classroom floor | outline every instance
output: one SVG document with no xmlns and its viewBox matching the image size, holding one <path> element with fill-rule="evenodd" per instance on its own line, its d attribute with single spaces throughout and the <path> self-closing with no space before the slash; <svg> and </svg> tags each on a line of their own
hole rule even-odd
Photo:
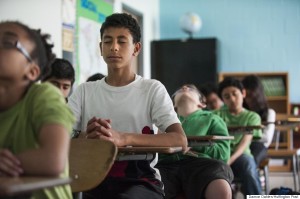
<svg viewBox="0 0 300 199">
<path fill-rule="evenodd" d="M 284 172 L 270 172 L 269 176 L 270 186 L 270 190 L 272 190 L 274 188 L 278 188 L 282 186 L 287 187 L 293 189 L 294 189 L 294 186 L 292 173 Z M 244 199 L 243 195 L 239 192 L 236 199 Z"/>
</svg>

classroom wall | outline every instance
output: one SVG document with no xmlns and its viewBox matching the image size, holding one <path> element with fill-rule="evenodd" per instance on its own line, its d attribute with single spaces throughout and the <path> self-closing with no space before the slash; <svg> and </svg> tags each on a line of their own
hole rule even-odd
<svg viewBox="0 0 300 199">
<path fill-rule="evenodd" d="M 10 20 L 18 20 L 34 28 L 41 28 L 43 32 L 51 34 L 53 43 L 55 44 L 54 51 L 58 57 L 62 57 L 62 18 L 61 14 L 62 4 L 62 0 L 28 0 L 24 1 L 18 0 L 0 0 L 0 21 L 9 19 Z M 151 78 L 150 53 L 150 42 L 155 39 L 159 39 L 159 0 L 151 0 L 151 2 L 144 0 L 114 0 L 114 12 L 122 12 L 122 5 L 125 5 L 137 11 L 143 15 L 144 19 L 143 23 L 144 27 L 143 43 L 142 46 L 144 50 L 143 57 L 143 76 L 147 78 Z"/>
<path fill-rule="evenodd" d="M 0 21 L 7 20 L 17 20 L 24 23 L 29 26 L 33 28 L 40 28 L 43 32 L 51 34 L 51 39 L 55 45 L 53 50 L 58 57 L 62 57 L 62 29 L 61 4 L 61 0 L 50 0 L 52 1 L 44 0 L 28 0 L 24 1 L 20 0 L 0 0 Z"/>
<path fill-rule="evenodd" d="M 121 12 L 123 4 L 137 11 L 143 15 L 143 26 L 142 45 L 143 51 L 144 49 L 143 56 L 143 75 L 146 79 L 151 77 L 151 63 L 150 43 L 152 40 L 156 40 L 159 39 L 159 0 L 150 0 L 152 1 L 146 0 L 115 0 L 114 7 L 114 11 L 117 12 Z"/>
<path fill-rule="evenodd" d="M 218 58 L 218 72 L 289 72 L 290 86 L 290 99 L 291 103 L 300 103 L 300 94 L 299 90 L 300 78 L 300 0 L 191 0 L 187 1 L 183 0 L 160 0 L 160 39 L 187 38 L 187 35 L 180 29 L 179 20 L 182 15 L 187 12 L 196 12 L 201 18 L 203 23 L 202 28 L 194 37 L 197 38 L 216 37 L 219 43 Z"/>
</svg>

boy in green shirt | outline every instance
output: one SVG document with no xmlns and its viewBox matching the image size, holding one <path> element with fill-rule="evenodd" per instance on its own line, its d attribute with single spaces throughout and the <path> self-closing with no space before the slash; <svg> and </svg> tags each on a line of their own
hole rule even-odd
<svg viewBox="0 0 300 199">
<path fill-rule="evenodd" d="M 174 198 L 179 194 L 184 194 L 188 198 L 231 198 L 231 191 L 230 184 L 233 178 L 232 170 L 226 164 L 230 156 L 230 147 L 229 141 L 218 141 L 212 146 L 193 147 L 192 149 L 196 156 L 194 157 L 182 154 L 164 155 L 160 154 L 159 161 L 157 167 L 160 171 L 165 188 L 166 198 Z M 205 106 L 205 97 L 201 95 L 197 88 L 193 85 L 184 85 L 173 95 L 175 109 L 182 124 L 182 126 L 187 136 L 200 136 L 211 135 L 228 136 L 227 128 L 224 122 L 221 118 L 207 111 L 202 110 Z"/>
<path fill-rule="evenodd" d="M 70 139 L 70 134 L 74 119 L 72 114 L 59 90 L 48 83 L 42 84 L 36 84 L 44 70 L 55 56 L 50 52 L 53 45 L 47 44 L 47 35 L 41 35 L 39 31 L 31 29 L 27 26 L 18 22 L 5 21 L 7 22 L 0 22 L 0 122 L 1 130 L 0 137 L 0 176 L 18 176 L 22 175 L 49 176 L 55 176 L 68 177 L 68 154 Z M 53 199 L 62 198 L 67 199 L 72 198 L 70 187 L 69 185 L 64 185 L 33 192 L 32 198 L 43 198 Z"/>
<path fill-rule="evenodd" d="M 260 138 L 262 133 L 261 130 L 254 130 L 252 134 L 239 133 L 234 134 L 235 138 L 231 143 L 231 155 L 228 163 L 231 167 L 233 171 L 234 175 L 240 179 L 242 184 L 242 191 L 244 195 L 257 195 L 261 194 L 261 187 L 259 179 L 257 170 L 257 166 L 254 159 L 252 155 L 249 147 L 253 137 Z M 243 108 L 243 99 L 246 94 L 245 90 L 242 84 L 239 80 L 229 77 L 231 78 L 226 78 L 219 84 L 219 88 L 218 92 L 220 96 L 224 102 L 226 106 L 214 112 L 222 118 L 228 126 L 253 126 L 260 125 L 261 121 L 260 116 L 256 113 Z"/>
</svg>

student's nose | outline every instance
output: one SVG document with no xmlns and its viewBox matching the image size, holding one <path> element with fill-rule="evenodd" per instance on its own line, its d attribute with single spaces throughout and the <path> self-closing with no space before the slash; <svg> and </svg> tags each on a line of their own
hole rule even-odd
<svg viewBox="0 0 300 199">
<path fill-rule="evenodd" d="M 118 43 L 114 41 L 113 43 L 112 41 L 111 50 L 111 51 L 115 51 L 114 52 L 118 51 Z"/>
<path fill-rule="evenodd" d="M 235 100 L 235 97 L 231 95 L 230 96 L 229 100 L 232 102 L 236 101 Z"/>
</svg>

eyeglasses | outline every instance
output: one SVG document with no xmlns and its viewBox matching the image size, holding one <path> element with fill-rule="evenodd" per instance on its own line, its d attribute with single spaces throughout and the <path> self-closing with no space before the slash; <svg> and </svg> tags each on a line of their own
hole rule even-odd
<svg viewBox="0 0 300 199">
<path fill-rule="evenodd" d="M 14 49 L 14 48 L 16 49 L 24 55 L 29 62 L 32 62 L 32 59 L 29 53 L 28 52 L 20 42 L 20 41 L 16 40 L 18 41 L 8 40 L 2 40 L 0 43 L 0 47 L 6 49 Z"/>
</svg>

